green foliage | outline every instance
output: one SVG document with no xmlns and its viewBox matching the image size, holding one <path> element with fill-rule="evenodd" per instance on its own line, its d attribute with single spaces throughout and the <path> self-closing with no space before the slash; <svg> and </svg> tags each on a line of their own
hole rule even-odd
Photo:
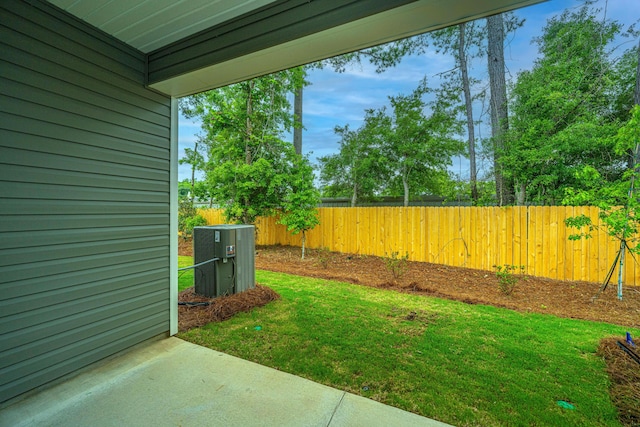
<svg viewBox="0 0 640 427">
<path fill-rule="evenodd" d="M 353 206 L 361 199 L 372 199 L 382 191 L 383 182 L 388 174 L 381 150 L 380 136 L 374 131 L 376 118 L 373 110 L 368 110 L 365 116 L 363 125 L 357 130 L 351 130 L 348 124 L 343 127 L 336 126 L 334 132 L 341 138 L 339 143 L 340 147 L 338 153 L 318 158 L 321 170 L 320 177 L 323 197 L 351 197 Z"/>
<path fill-rule="evenodd" d="M 302 233 L 302 259 L 304 259 L 305 251 L 306 232 L 312 229 L 319 224 L 318 210 L 317 207 L 320 202 L 320 196 L 319 192 L 313 185 L 314 176 L 313 172 L 313 168 L 307 158 L 301 156 L 297 156 L 295 164 L 291 171 L 291 176 L 288 181 L 289 187 L 282 200 L 282 209 L 278 222 L 286 226 L 287 230 L 295 234 Z"/>
<path fill-rule="evenodd" d="M 466 116 L 466 138 L 468 142 L 468 152 L 471 183 L 468 194 L 472 197 L 474 204 L 484 204 L 487 199 L 482 199 L 478 192 L 477 185 L 476 147 L 475 128 L 477 124 L 473 117 L 474 103 L 485 98 L 488 92 L 479 85 L 480 81 L 469 76 L 470 63 L 474 58 L 487 57 L 487 42 L 488 26 L 486 20 L 482 19 L 454 26 L 368 49 L 351 55 L 351 59 L 359 62 L 365 57 L 377 67 L 376 72 L 382 72 L 398 64 L 408 55 L 421 55 L 433 50 L 455 58 L 455 66 L 439 75 L 446 80 L 436 92 L 440 102 L 443 98 L 449 101 L 448 118 L 453 120 L 459 112 Z M 445 194 L 453 184 L 451 179 L 446 180 L 444 169 L 423 174 L 416 170 L 412 179 L 427 177 L 428 183 L 420 183 L 434 194 Z M 519 19 L 512 13 L 504 13 L 499 16 L 506 34 L 511 34 L 523 25 L 524 21 Z M 393 184 L 393 194 L 407 193 L 407 186 L 401 187 L 397 178 Z M 445 185 L 434 188 L 434 172 Z M 420 193 L 421 186 L 414 183 L 410 185 L 410 192 Z M 491 157 L 501 156 L 501 150 L 492 150 Z M 457 133 L 457 124 L 450 129 L 450 133 Z M 495 196 L 490 196 L 493 204 L 496 200 Z M 494 162 L 494 166 L 499 167 L 499 163 Z M 505 70 L 499 70 L 503 75 Z M 506 107 L 504 113 L 506 120 Z"/>
<path fill-rule="evenodd" d="M 468 197 L 471 193 L 471 182 L 457 178 L 452 180 L 448 178 L 447 183 L 442 183 L 442 188 L 443 190 L 441 194 L 447 202 L 456 202 L 461 203 L 470 201 L 475 206 L 496 206 L 496 188 L 494 180 L 476 180 L 477 198 L 475 202 Z"/>
<path fill-rule="evenodd" d="M 350 390 L 393 406 L 457 426 L 619 426 L 616 410 L 608 395 L 608 380 L 603 360 L 595 355 L 599 340 L 610 335 L 623 336 L 628 329 L 600 322 L 590 322 L 532 313 L 524 313 L 483 305 L 475 305 L 336 282 L 261 271 L 256 271 L 257 281 L 280 294 L 282 299 L 247 313 L 240 313 L 229 320 L 190 330 L 179 335 L 182 339 L 343 390 Z M 567 411 L 556 406 L 558 399 L 569 399 L 579 410 Z M 631 329 L 632 336 L 640 334 L 639 330 Z M 413 320 L 406 319 L 413 312 Z"/>
<path fill-rule="evenodd" d="M 447 168 L 451 161 L 451 155 L 463 153 L 463 143 L 452 136 L 460 131 L 460 123 L 446 101 L 441 98 L 430 104 L 424 103 L 423 96 L 429 92 L 424 81 L 409 95 L 389 96 L 392 112 L 388 113 L 386 108 L 366 111 L 363 125 L 355 132 L 348 127 L 336 127 L 335 132 L 341 136 L 339 153 L 320 158 L 323 196 L 348 196 L 352 198 L 352 206 L 361 198 L 370 199 L 380 194 L 391 195 L 404 195 L 407 204 L 411 195 L 444 193 L 442 186 L 451 182 Z M 423 112 L 429 107 L 432 113 L 426 117 Z"/>
<path fill-rule="evenodd" d="M 620 73 L 615 73 L 612 66 L 612 53 L 607 50 L 610 43 L 622 29 L 616 22 L 604 21 L 597 16 L 597 12 L 586 5 L 578 9 L 569 10 L 549 20 L 537 42 L 541 56 L 535 62 L 532 70 L 520 73 L 513 88 L 514 101 L 511 107 L 510 128 L 501 162 L 507 175 L 525 190 L 525 201 L 543 204 L 558 204 L 564 197 L 567 188 L 585 188 L 578 175 L 586 166 L 596 170 L 602 179 L 610 183 L 620 178 L 625 167 L 625 155 L 614 151 L 613 139 L 619 126 L 616 116 L 611 113 L 621 101 L 618 92 Z"/>
<path fill-rule="evenodd" d="M 245 163 L 240 159 L 222 161 L 215 167 L 211 167 L 207 174 L 207 181 L 215 200 L 224 208 L 226 220 L 248 224 L 254 223 L 258 216 L 268 216 L 274 214 L 285 195 L 288 188 L 287 184 L 293 164 L 292 160 L 295 155 L 292 145 L 280 140 L 273 140 L 269 146 L 274 150 L 269 153 L 263 153 L 264 157 L 256 159 L 250 164 Z"/>
<path fill-rule="evenodd" d="M 383 259 L 385 264 L 385 268 L 390 271 L 394 279 L 399 279 L 407 272 L 408 268 L 408 261 L 409 255 L 407 251 L 402 257 L 398 251 L 392 251 L 390 255 L 384 254 L 386 255 Z"/>
<path fill-rule="evenodd" d="M 289 191 L 298 184 L 290 183 L 298 163 L 292 144 L 282 140 L 283 133 L 294 126 L 288 95 L 304 83 L 304 72 L 302 68 L 296 68 L 232 85 L 193 96 L 181 103 L 186 116 L 200 116 L 206 136 L 201 140 L 207 147 L 207 161 L 204 166 L 207 192 L 223 210 L 228 221 L 253 224 L 257 217 L 273 215 L 282 205 Z"/>
<path fill-rule="evenodd" d="M 525 272 L 525 265 L 516 266 L 516 265 L 505 264 L 503 265 L 494 265 L 495 273 L 498 280 L 498 286 L 501 292 L 505 295 L 511 295 L 521 277 Z"/>
<path fill-rule="evenodd" d="M 187 239 L 192 236 L 193 228 L 197 226 L 207 225 L 206 219 L 197 213 L 197 211 L 190 199 L 186 198 L 179 199 L 178 212 L 178 230 L 183 239 Z"/>
<path fill-rule="evenodd" d="M 189 148 L 185 148 L 184 158 L 179 159 L 179 164 L 187 164 L 191 165 L 190 195 L 192 201 L 195 200 L 196 194 L 195 186 L 196 184 L 195 175 L 197 170 L 202 170 L 205 164 L 205 160 L 203 155 L 199 150 L 199 145 L 201 148 L 203 141 L 202 137 L 199 137 L 195 144 L 193 149 Z"/>
<path fill-rule="evenodd" d="M 600 223 L 595 225 L 589 217 L 584 215 L 567 218 L 565 222 L 566 226 L 577 229 L 576 233 L 570 235 L 568 239 L 575 240 L 591 237 L 593 230 L 602 229 L 614 239 L 626 241 L 629 249 L 635 253 L 640 253 L 640 202 L 635 195 L 638 184 L 638 164 L 634 168 L 627 171 L 619 180 L 611 181 L 603 177 L 599 171 L 592 167 L 586 166 L 576 172 L 576 178 L 582 182 L 582 186 L 578 188 L 569 187 L 565 191 L 565 196 L 563 203 L 569 205 L 590 205 L 597 206 L 600 210 L 599 215 Z M 632 153 L 634 159 L 637 159 L 640 140 L 640 106 L 636 106 L 632 109 L 630 117 L 626 124 L 619 129 L 616 136 L 611 140 L 617 154 Z"/>
<path fill-rule="evenodd" d="M 638 45 L 625 51 L 622 56 L 615 61 L 612 69 L 611 78 L 615 83 L 611 88 L 609 96 L 612 102 L 612 113 L 616 119 L 623 123 L 630 119 L 632 109 L 635 104 L 634 96 L 638 63 Z"/>
<path fill-rule="evenodd" d="M 178 197 L 179 199 L 188 198 L 191 190 L 191 184 L 188 179 L 184 179 L 183 181 L 178 182 Z"/>
<path fill-rule="evenodd" d="M 329 248 L 327 247 L 322 247 L 316 250 L 316 257 L 317 261 L 320 265 L 322 267 L 326 269 L 332 259 L 332 254 Z"/>
<path fill-rule="evenodd" d="M 411 195 L 424 194 L 442 194 L 441 184 L 448 181 L 449 173 L 447 168 L 451 163 L 451 157 L 464 151 L 464 143 L 452 136 L 461 132 L 461 123 L 448 105 L 447 100 L 438 97 L 435 102 L 428 104 L 423 101 L 423 96 L 429 92 L 425 80 L 409 95 L 401 95 L 389 97 L 393 113 L 388 115 L 384 108 L 378 111 L 382 117 L 378 123 L 380 133 L 383 137 L 382 152 L 391 174 L 386 193 L 390 195 L 404 195 L 406 207 Z M 431 114 L 426 117 L 423 112 L 430 106 Z"/>
</svg>

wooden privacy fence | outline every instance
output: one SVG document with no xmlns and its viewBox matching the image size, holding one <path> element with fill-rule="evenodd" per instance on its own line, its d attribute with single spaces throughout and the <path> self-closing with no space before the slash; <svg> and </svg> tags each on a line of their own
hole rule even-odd
<svg viewBox="0 0 640 427">
<path fill-rule="evenodd" d="M 327 248 L 337 252 L 383 256 L 396 252 L 403 256 L 407 252 L 411 260 L 494 271 L 494 265 L 525 265 L 526 274 L 564 280 L 578 280 L 601 282 L 606 275 L 619 248 L 619 243 L 600 231 L 594 231 L 592 239 L 571 241 L 567 238 L 573 231 L 565 227 L 564 220 L 568 217 L 584 214 L 589 216 L 599 225 L 598 208 L 592 207 L 385 207 L 319 208 L 320 225 L 307 233 L 307 247 L 312 248 Z M 300 235 L 291 235 L 284 226 L 276 224 L 276 218 L 261 218 L 257 224 L 258 230 L 257 245 L 300 245 Z M 624 284 L 635 286 L 640 283 L 640 269 L 632 256 L 626 256 Z M 210 225 L 224 223 L 221 210 L 201 210 Z M 617 280 L 617 271 L 613 281 Z"/>
</svg>

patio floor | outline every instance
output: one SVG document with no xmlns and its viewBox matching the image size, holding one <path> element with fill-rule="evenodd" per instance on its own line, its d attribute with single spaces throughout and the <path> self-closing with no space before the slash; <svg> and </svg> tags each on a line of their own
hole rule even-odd
<svg viewBox="0 0 640 427">
<path fill-rule="evenodd" d="M 289 374 L 215 351 L 173 337 L 147 343 L 85 371 L 70 379 L 26 398 L 0 410 L 0 426 L 185 426 L 422 426 L 437 427 L 445 424 Z"/>
</svg>

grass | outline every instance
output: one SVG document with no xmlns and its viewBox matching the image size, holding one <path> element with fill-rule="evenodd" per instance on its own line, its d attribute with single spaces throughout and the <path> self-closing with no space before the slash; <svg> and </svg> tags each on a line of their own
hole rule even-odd
<svg viewBox="0 0 640 427">
<path fill-rule="evenodd" d="M 183 339 L 426 416 L 459 426 L 544 425 L 549 426 L 589 425 L 615 426 L 619 424 L 608 394 L 608 379 L 604 370 L 604 362 L 594 354 L 599 341 L 604 336 L 624 334 L 623 328 L 609 324 L 574 320 L 539 314 L 526 314 L 503 309 L 411 295 L 330 281 L 259 271 L 256 280 L 280 293 L 282 299 L 248 313 L 242 313 L 227 321 L 188 331 L 179 335 Z M 575 406 L 574 410 L 560 408 L 558 400 L 568 401 Z"/>
<path fill-rule="evenodd" d="M 190 269 L 190 270 L 179 271 L 178 278 L 178 290 L 179 292 L 189 287 L 193 286 L 193 275 L 194 270 Z M 178 256 L 178 268 L 186 267 L 193 264 L 193 258 L 188 256 Z"/>
</svg>

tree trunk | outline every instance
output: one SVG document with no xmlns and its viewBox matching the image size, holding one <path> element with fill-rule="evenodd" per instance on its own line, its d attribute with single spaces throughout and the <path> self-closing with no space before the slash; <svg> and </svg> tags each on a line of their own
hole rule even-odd
<svg viewBox="0 0 640 427">
<path fill-rule="evenodd" d="M 638 62 L 636 72 L 636 79 L 634 91 L 634 105 L 640 105 L 640 40 L 637 49 Z M 638 145 L 633 149 L 629 149 L 628 152 L 629 155 L 627 163 L 627 168 L 634 171 L 638 162 L 638 156 L 640 149 Z"/>
<path fill-rule="evenodd" d="M 302 155 L 302 119 L 303 107 L 302 103 L 303 97 L 303 89 L 302 85 L 296 89 L 294 97 L 294 121 L 293 142 L 295 150 L 297 154 Z"/>
<path fill-rule="evenodd" d="M 404 192 L 404 198 L 403 205 L 404 207 L 408 207 L 409 203 L 409 187 L 408 178 L 405 173 L 404 175 L 403 173 L 402 179 Z"/>
<path fill-rule="evenodd" d="M 636 73 L 636 83 L 634 93 L 634 101 L 635 105 L 640 105 L 640 40 L 638 46 L 637 50 L 638 62 Z"/>
<path fill-rule="evenodd" d="M 306 235 L 306 231 L 304 230 L 302 230 L 301 247 L 301 259 L 304 260 L 305 258 L 305 249 Z"/>
<path fill-rule="evenodd" d="M 466 23 L 461 23 L 459 26 L 458 53 L 460 65 L 465 104 L 467 125 L 470 168 L 470 177 L 471 197 L 473 205 L 476 205 L 478 200 L 477 179 L 477 174 L 475 148 L 475 136 L 472 107 L 472 103 L 469 80 L 465 47 L 465 31 Z"/>
<path fill-rule="evenodd" d="M 246 112 L 247 116 L 246 121 L 245 148 L 245 164 L 251 164 L 252 162 L 251 148 L 250 144 L 252 136 L 252 123 L 251 118 L 253 111 L 252 98 L 252 94 L 254 85 L 254 81 L 249 81 L 247 85 L 247 91 Z"/>
<path fill-rule="evenodd" d="M 522 207 L 525 203 L 526 197 L 526 186 L 524 183 L 520 183 L 518 187 L 519 189 L 516 193 L 516 204 Z"/>
<path fill-rule="evenodd" d="M 498 206 L 513 204 L 513 187 L 504 176 L 500 161 L 500 157 L 505 147 L 504 142 L 505 133 L 508 129 L 508 118 L 504 55 L 504 31 L 502 14 L 487 17 L 488 47 L 488 68 L 490 83 L 490 101 L 492 136 L 494 149 L 494 169 Z"/>
<path fill-rule="evenodd" d="M 354 183 L 353 187 L 353 191 L 351 201 L 351 207 L 355 207 L 356 206 L 357 198 L 357 183 Z"/>
<path fill-rule="evenodd" d="M 195 179 L 196 161 L 198 153 L 198 141 L 196 141 L 194 147 L 194 159 L 191 170 L 191 203 L 193 204 L 195 200 Z"/>
<path fill-rule="evenodd" d="M 253 81 L 249 81 L 247 85 L 247 91 L 246 112 L 247 116 L 246 121 L 245 148 L 245 164 L 252 164 L 251 142 L 252 134 L 252 123 L 251 118 L 253 111 L 252 99 L 253 89 L 255 83 Z M 242 215 L 242 220 L 244 224 L 249 224 L 250 222 L 249 216 L 246 207 Z M 245 197 L 244 206 L 250 206 L 250 203 L 247 197 Z"/>
</svg>

